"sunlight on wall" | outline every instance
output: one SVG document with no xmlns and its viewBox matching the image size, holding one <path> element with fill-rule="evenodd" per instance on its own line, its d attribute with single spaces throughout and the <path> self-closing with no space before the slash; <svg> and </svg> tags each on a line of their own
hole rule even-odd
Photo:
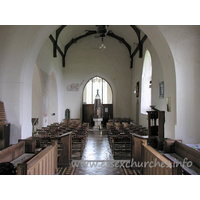
<svg viewBox="0 0 200 200">
<path fill-rule="evenodd" d="M 84 89 L 83 96 L 83 103 L 89 104 L 93 104 L 95 99 L 95 97 L 97 93 L 97 89 L 99 90 L 99 94 L 103 104 L 112 104 L 112 90 L 109 84 L 103 79 L 99 77 L 95 77 L 90 80 L 89 80 Z"/>
<path fill-rule="evenodd" d="M 152 71 L 152 61 L 151 56 L 148 50 L 147 50 L 145 54 L 145 56 L 143 66 L 142 79 L 141 96 L 141 113 L 143 114 L 147 114 L 147 112 L 145 111 L 149 110 L 149 106 L 151 105 L 151 89 Z"/>
</svg>

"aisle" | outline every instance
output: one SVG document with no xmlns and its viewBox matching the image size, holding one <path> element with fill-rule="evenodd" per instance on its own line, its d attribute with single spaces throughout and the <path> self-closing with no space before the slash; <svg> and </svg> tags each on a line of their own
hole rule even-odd
<svg viewBox="0 0 200 200">
<path fill-rule="evenodd" d="M 115 167 L 113 163 L 114 161 L 107 137 L 106 131 L 96 131 L 90 130 L 89 133 L 88 138 L 82 158 L 83 159 L 78 162 L 76 162 L 76 166 L 77 166 L 75 170 L 74 175 L 124 175 L 124 170 L 120 167 Z"/>
<path fill-rule="evenodd" d="M 90 130 L 89 129 L 87 142 L 83 153 L 82 159 L 75 159 L 77 158 L 72 159 L 71 165 L 68 167 L 60 167 L 58 170 L 58 174 L 61 175 L 138 175 L 140 174 L 138 170 L 130 167 L 125 167 L 122 162 L 128 162 L 128 160 L 114 160 L 110 147 L 107 136 L 106 130 L 102 131 L 98 131 Z"/>
</svg>

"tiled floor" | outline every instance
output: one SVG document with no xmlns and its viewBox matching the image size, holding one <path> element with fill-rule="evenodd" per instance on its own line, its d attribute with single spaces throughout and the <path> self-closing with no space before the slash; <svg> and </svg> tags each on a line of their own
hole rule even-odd
<svg viewBox="0 0 200 200">
<path fill-rule="evenodd" d="M 90 130 L 89 133 L 87 142 L 83 154 L 82 159 L 78 161 L 72 160 L 72 164 L 74 164 L 77 166 L 74 172 L 74 175 L 125 175 L 124 171 L 122 167 L 120 167 L 120 163 L 116 163 L 113 157 L 109 144 L 106 131 L 98 131 Z"/>
<path fill-rule="evenodd" d="M 128 167 L 127 168 L 125 164 L 131 160 L 129 160 L 130 156 L 130 152 L 129 155 L 126 151 L 125 153 L 118 153 L 114 160 L 109 144 L 106 130 L 101 131 L 95 130 L 89 130 L 88 135 L 88 137 L 85 148 L 81 159 L 80 154 L 80 152 L 74 152 L 72 156 L 72 161 L 70 166 L 66 167 L 60 167 L 58 170 L 58 174 L 61 175 L 137 175 L 141 173 L 137 169 Z"/>
</svg>

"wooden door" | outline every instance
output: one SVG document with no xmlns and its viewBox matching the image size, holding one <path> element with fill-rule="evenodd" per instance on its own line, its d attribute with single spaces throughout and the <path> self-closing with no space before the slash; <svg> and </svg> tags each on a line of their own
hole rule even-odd
<svg viewBox="0 0 200 200">
<path fill-rule="evenodd" d="M 94 126 L 93 118 L 94 112 L 94 104 L 83 104 L 82 118 L 83 124 L 84 122 L 89 123 L 89 126 L 92 127 Z"/>
</svg>

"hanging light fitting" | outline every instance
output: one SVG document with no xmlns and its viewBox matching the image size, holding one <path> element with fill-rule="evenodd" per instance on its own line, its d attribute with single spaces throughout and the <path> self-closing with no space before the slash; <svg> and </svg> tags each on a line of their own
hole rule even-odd
<svg viewBox="0 0 200 200">
<path fill-rule="evenodd" d="M 100 50 L 102 50 L 106 49 L 106 47 L 103 42 L 103 36 L 102 38 L 102 42 L 100 46 L 99 47 Z"/>
</svg>

